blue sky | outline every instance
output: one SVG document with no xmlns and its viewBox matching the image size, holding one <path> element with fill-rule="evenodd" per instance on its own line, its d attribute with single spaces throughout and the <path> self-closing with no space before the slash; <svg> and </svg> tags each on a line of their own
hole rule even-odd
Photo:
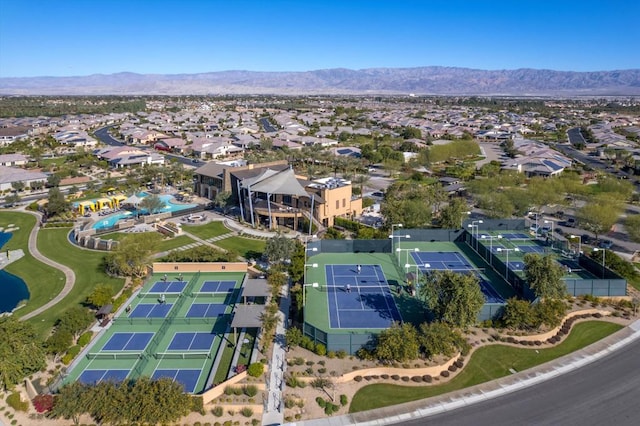
<svg viewBox="0 0 640 426">
<path fill-rule="evenodd" d="M 509 1 L 463 0 L 323 0 L 153 0 L 0 0 L 0 77 L 51 76 L 70 76 L 124 72 L 172 74 L 232 70 L 271 71 L 302 71 L 333 68 L 415 67 L 436 65 L 488 69 L 530 68 L 581 71 L 614 70 L 640 68 L 640 2 L 632 0 L 554 0 L 513 0 Z"/>
</svg>

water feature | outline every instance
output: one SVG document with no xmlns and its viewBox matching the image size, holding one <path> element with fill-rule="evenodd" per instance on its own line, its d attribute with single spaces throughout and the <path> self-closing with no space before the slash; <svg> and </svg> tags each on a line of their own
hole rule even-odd
<svg viewBox="0 0 640 426">
<path fill-rule="evenodd" d="M 20 301 L 29 299 L 30 294 L 26 285 L 22 279 L 9 273 L 4 270 L 0 270 L 0 313 L 10 312 L 17 306 Z M 0 250 L 8 242 L 12 235 L 11 233 L 0 232 Z"/>
</svg>

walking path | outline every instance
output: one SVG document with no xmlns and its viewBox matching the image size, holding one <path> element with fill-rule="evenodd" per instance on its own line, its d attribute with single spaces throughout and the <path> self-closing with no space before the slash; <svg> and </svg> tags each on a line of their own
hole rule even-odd
<svg viewBox="0 0 640 426">
<path fill-rule="evenodd" d="M 285 327 L 287 323 L 290 304 L 288 286 L 284 286 L 280 303 L 279 320 L 276 330 L 273 348 L 273 354 L 270 362 L 269 377 L 267 384 L 267 391 L 266 406 L 263 413 L 262 422 L 263 425 L 278 425 L 284 423 L 284 405 L 282 395 L 284 388 L 284 375 L 287 365 L 285 361 Z"/>
<path fill-rule="evenodd" d="M 42 218 L 42 214 L 26 210 L 23 211 L 36 217 L 37 222 L 30 233 L 28 243 L 28 249 L 35 259 L 52 267 L 61 270 L 65 276 L 65 284 L 61 292 L 48 302 L 42 306 L 27 314 L 19 319 L 23 321 L 35 317 L 58 303 L 68 295 L 73 288 L 75 281 L 75 273 L 68 267 L 51 260 L 40 253 L 37 247 L 37 238 Z"/>
<path fill-rule="evenodd" d="M 425 418 L 426 423 L 429 416 L 453 410 L 462 407 L 512 393 L 522 388 L 531 386 L 570 372 L 595 361 L 623 347 L 640 338 L 640 320 L 637 320 L 626 328 L 587 347 L 557 359 L 533 368 L 496 380 L 423 400 L 347 415 L 291 423 L 297 426 L 326 426 L 363 425 L 378 425 L 397 424 L 418 418 Z"/>
</svg>

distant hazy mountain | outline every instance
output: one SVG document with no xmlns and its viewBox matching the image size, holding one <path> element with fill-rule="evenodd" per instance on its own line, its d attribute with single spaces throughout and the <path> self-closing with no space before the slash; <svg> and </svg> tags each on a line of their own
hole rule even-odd
<svg viewBox="0 0 640 426">
<path fill-rule="evenodd" d="M 375 68 L 359 70 L 332 69 L 303 72 L 267 72 L 229 71 L 193 74 L 177 74 L 173 75 L 124 73 L 75 77 L 0 78 L 0 94 L 37 95 L 96 95 L 155 94 L 162 95 L 197 94 L 379 94 L 457 95 L 570 96 L 640 95 L 640 69 L 596 72 L 571 72 L 529 69 L 491 71 L 450 67 L 421 67 L 417 68 Z"/>
</svg>

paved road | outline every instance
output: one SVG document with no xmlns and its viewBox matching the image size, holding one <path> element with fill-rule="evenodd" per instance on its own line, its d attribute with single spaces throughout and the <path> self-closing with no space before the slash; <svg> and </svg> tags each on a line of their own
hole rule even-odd
<svg viewBox="0 0 640 426">
<path fill-rule="evenodd" d="M 531 387 L 504 396 L 446 413 L 419 420 L 402 423 L 404 425 L 416 425 L 432 424 L 440 426 L 467 425 L 481 426 L 516 425 L 612 425 L 621 426 L 638 424 L 640 411 L 637 405 L 637 391 L 640 387 L 640 339 L 591 364 L 567 374 Z"/>
<path fill-rule="evenodd" d="M 108 126 L 95 130 L 94 134 L 101 142 L 107 145 L 116 147 L 125 145 L 124 143 L 112 137 L 107 131 L 113 126 Z"/>
<path fill-rule="evenodd" d="M 75 281 L 75 276 L 74 271 L 64 265 L 55 262 L 44 256 L 38 251 L 37 244 L 37 236 L 40 228 L 38 224 L 41 219 L 41 214 L 34 212 L 24 210 L 24 212 L 36 216 L 37 222 L 29 236 L 28 247 L 29 251 L 34 257 L 36 259 L 63 272 L 65 276 L 65 284 L 61 292 L 47 303 L 35 310 L 21 317 L 20 320 L 26 320 L 34 317 L 45 311 L 60 302 L 65 297 L 66 297 L 73 288 Z"/>
</svg>

